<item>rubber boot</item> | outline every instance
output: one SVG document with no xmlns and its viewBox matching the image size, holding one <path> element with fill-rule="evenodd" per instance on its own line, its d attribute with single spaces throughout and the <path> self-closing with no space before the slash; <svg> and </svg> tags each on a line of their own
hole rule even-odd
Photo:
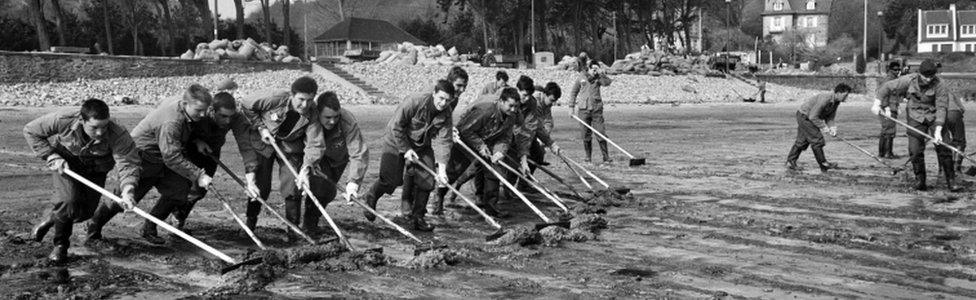
<svg viewBox="0 0 976 300">
<path fill-rule="evenodd" d="M 881 158 L 885 158 L 888 152 L 887 142 L 888 142 L 887 136 L 883 135 L 881 135 L 880 137 L 879 135 L 878 146 L 878 157 Z"/>
<path fill-rule="evenodd" d="M 951 192 L 958 192 L 962 190 L 957 184 L 955 178 L 955 171 L 954 166 L 956 161 L 952 159 L 945 159 L 939 161 L 940 165 L 944 164 L 943 168 L 944 176 L 946 183 L 947 190 Z"/>
<path fill-rule="evenodd" d="M 55 221 L 53 225 L 54 230 L 53 237 L 55 247 L 48 257 L 53 262 L 59 263 L 65 261 L 67 258 L 67 253 L 70 243 L 70 237 L 73 226 L 73 222 L 65 222 Z"/>
<path fill-rule="evenodd" d="M 37 242 L 41 242 L 47 233 L 55 223 L 53 215 L 53 211 L 49 211 L 45 219 L 33 227 L 30 234 L 31 238 L 32 239 Z"/>
<path fill-rule="evenodd" d="M 321 214 L 316 206 L 311 199 L 307 199 L 305 202 L 306 205 L 304 209 L 302 225 L 303 230 L 307 233 L 311 235 L 321 235 L 322 233 L 321 227 L 319 225 L 319 221 L 321 217 Z"/>
<path fill-rule="evenodd" d="M 788 154 L 786 164 L 786 169 L 794 171 L 799 169 L 796 162 L 799 156 L 802 151 L 795 143 L 791 148 Z"/>
<path fill-rule="evenodd" d="M 119 209 L 108 206 L 104 202 L 99 204 L 99 205 L 94 212 L 86 231 L 86 242 L 89 241 L 101 240 L 103 238 L 101 232 L 104 225 L 112 218 L 120 212 Z"/>
<path fill-rule="evenodd" d="M 896 138 L 892 135 L 887 136 L 886 148 L 887 146 L 886 157 L 890 159 L 897 159 L 898 157 L 893 152 L 893 146 L 894 138 Z"/>
<path fill-rule="evenodd" d="M 604 164 L 605 163 L 611 163 L 612 159 L 609 154 L 608 149 L 608 145 L 606 141 L 601 141 L 598 142 L 598 143 L 602 156 Z"/>
<path fill-rule="evenodd" d="M 819 166 L 822 172 L 827 172 L 828 170 L 837 168 L 837 164 L 829 162 L 826 159 L 822 148 L 814 147 L 812 151 Z"/>
<path fill-rule="evenodd" d="M 413 208 L 411 213 L 414 229 L 420 231 L 429 232 L 434 230 L 434 226 L 427 223 L 424 219 L 427 203 L 430 196 L 430 191 L 420 190 L 415 188 L 412 201 Z"/>
<path fill-rule="evenodd" d="M 146 222 L 143 227 L 141 236 L 148 242 L 152 244 L 165 244 L 165 240 L 158 236 L 156 224 L 152 223 Z"/>
<path fill-rule="evenodd" d="M 377 205 L 378 199 L 380 194 L 378 184 L 374 183 L 367 192 L 363 196 L 362 198 L 366 205 L 375 210 Z M 367 221 L 372 222 L 376 219 L 375 215 L 364 209 L 363 209 L 362 213 L 364 217 Z"/>
<path fill-rule="evenodd" d="M 955 172 L 962 172 L 962 165 L 965 158 L 962 155 L 958 154 L 954 154 L 955 159 L 954 162 L 954 168 Z M 960 146 L 956 148 L 961 152 L 965 152 L 965 146 Z"/>
<path fill-rule="evenodd" d="M 408 219 L 411 219 L 414 211 L 415 187 L 412 176 L 408 176 L 404 180 L 402 188 L 400 209 L 401 215 Z"/>
<path fill-rule="evenodd" d="M 585 153 L 585 157 L 584 161 L 588 163 L 592 161 L 592 142 L 590 141 L 584 141 L 583 144 Z"/>
<path fill-rule="evenodd" d="M 926 182 L 926 174 L 925 169 L 924 162 L 919 163 L 913 162 L 913 172 L 916 180 L 915 184 L 914 189 L 920 191 L 924 191 L 928 189 Z"/>
<path fill-rule="evenodd" d="M 433 209 L 431 210 L 431 214 L 436 215 L 443 215 L 443 209 L 444 199 L 449 189 L 445 187 L 441 187 L 436 189 L 432 203 Z"/>
</svg>

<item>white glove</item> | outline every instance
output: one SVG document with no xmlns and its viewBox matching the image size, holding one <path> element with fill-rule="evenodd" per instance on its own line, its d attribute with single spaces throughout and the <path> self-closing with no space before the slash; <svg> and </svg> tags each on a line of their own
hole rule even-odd
<svg viewBox="0 0 976 300">
<path fill-rule="evenodd" d="M 881 104 L 881 100 L 879 99 L 874 99 L 871 109 L 872 114 L 876 115 L 880 115 L 882 113 Z"/>
<path fill-rule="evenodd" d="M 524 155 L 521 160 L 520 167 L 520 171 L 524 174 L 529 174 L 530 172 L 530 170 L 527 158 Z"/>
<path fill-rule="evenodd" d="M 933 142 L 935 145 L 939 145 L 943 143 L 942 132 L 942 126 L 936 126 L 936 128 L 933 137 Z"/>
<path fill-rule="evenodd" d="M 486 145 L 483 144 L 479 149 L 479 154 L 484 157 L 490 157 L 492 156 L 490 148 Z"/>
<path fill-rule="evenodd" d="M 206 143 L 204 141 L 198 140 L 194 140 L 195 145 L 196 143 L 197 150 L 198 152 L 206 155 L 210 155 L 212 154 L 212 150 L 210 146 Z"/>
<path fill-rule="evenodd" d="M 122 202 L 120 204 L 125 211 L 129 211 L 133 209 L 136 205 L 134 199 L 134 187 L 131 185 L 127 185 L 122 188 L 122 193 L 121 198 Z"/>
<path fill-rule="evenodd" d="M 444 183 L 448 183 L 448 178 L 446 172 L 447 166 L 443 164 L 438 164 L 437 167 L 436 181 Z"/>
<path fill-rule="evenodd" d="M 300 190 L 310 192 L 308 188 L 309 188 L 309 179 L 310 169 L 309 167 L 305 167 L 303 168 L 302 168 L 297 177 L 295 180 L 296 185 L 298 186 Z"/>
<path fill-rule="evenodd" d="M 57 171 L 59 174 L 63 174 L 64 170 L 67 166 L 66 162 L 60 155 L 56 154 L 53 154 L 47 157 L 47 168 L 53 171 Z"/>
<path fill-rule="evenodd" d="M 246 186 L 245 188 L 248 195 L 252 197 L 252 201 L 260 196 L 260 190 L 256 184 L 256 176 L 254 172 L 250 172 L 245 174 L 245 182 Z"/>
<path fill-rule="evenodd" d="M 551 145 L 550 146 L 550 151 L 557 155 L 557 156 L 561 154 L 561 149 L 558 145 L 554 144 L 553 144 Z"/>
<path fill-rule="evenodd" d="M 455 127 L 453 127 L 452 130 L 452 138 L 455 140 L 460 140 L 459 130 Z"/>
<path fill-rule="evenodd" d="M 260 128 L 260 130 L 259 130 L 262 142 L 267 143 L 265 144 L 270 144 L 274 143 L 274 138 L 272 134 L 269 129 L 265 128 Z"/>
<path fill-rule="evenodd" d="M 886 107 L 884 110 L 884 115 L 887 117 L 891 117 L 891 111 L 890 107 Z"/>
<path fill-rule="evenodd" d="M 344 196 L 347 200 L 347 202 L 351 203 L 353 198 L 357 198 L 359 196 L 358 193 L 359 186 L 357 183 L 353 182 L 348 182 L 345 189 L 346 193 Z"/>
<path fill-rule="evenodd" d="M 829 127 L 829 134 L 832 136 L 836 136 L 837 134 L 837 128 L 836 126 L 833 126 Z"/>
<path fill-rule="evenodd" d="M 830 128 L 826 126 L 821 128 L 820 129 L 822 134 L 825 135 L 829 135 L 830 133 Z"/>
<path fill-rule="evenodd" d="M 410 162 L 415 162 L 419 160 L 419 157 L 416 152 L 412 149 L 410 149 L 403 155 L 406 160 Z"/>
<path fill-rule="evenodd" d="M 575 116 L 575 108 L 574 106 L 570 106 L 569 109 L 569 115 L 572 119 L 573 116 Z"/>
<path fill-rule="evenodd" d="M 504 158 L 505 154 L 500 152 L 496 152 L 492 155 L 491 156 L 491 162 L 494 164 L 496 164 Z"/>
<path fill-rule="evenodd" d="M 205 188 L 209 186 L 212 182 L 212 177 L 206 174 L 207 173 L 202 173 L 197 179 L 197 185 L 200 187 Z"/>
</svg>

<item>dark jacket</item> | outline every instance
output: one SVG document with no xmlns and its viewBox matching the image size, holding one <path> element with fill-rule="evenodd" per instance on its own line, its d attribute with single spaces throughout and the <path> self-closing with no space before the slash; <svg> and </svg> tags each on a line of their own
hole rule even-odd
<svg viewBox="0 0 976 300">
<path fill-rule="evenodd" d="M 531 145 L 538 139 L 547 146 L 551 146 L 553 142 L 550 135 L 550 131 L 546 127 L 546 112 L 549 111 L 551 116 L 551 110 L 547 107 L 543 107 L 539 100 L 534 97 L 530 97 L 527 101 L 523 102 L 518 115 L 518 125 L 515 130 L 515 142 L 519 151 L 520 155 L 528 155 Z"/>
<path fill-rule="evenodd" d="M 944 125 L 947 110 L 949 103 L 950 93 L 941 83 L 938 77 L 933 78 L 931 82 L 925 86 L 919 86 L 919 80 L 920 74 L 912 73 L 884 83 L 877 89 L 877 96 L 881 101 L 881 108 L 883 109 L 889 105 L 888 101 L 895 95 L 903 95 L 903 97 L 908 99 L 908 105 L 906 110 L 908 117 L 919 122 L 934 121 L 935 126 L 940 126 Z"/>
<path fill-rule="evenodd" d="M 418 152 L 426 148 L 432 148 L 436 163 L 444 164 L 448 162 L 450 149 L 452 145 L 453 111 L 450 106 L 441 111 L 437 111 L 433 102 L 433 95 L 429 93 L 410 95 L 397 106 L 392 118 L 387 125 L 387 132 L 385 136 L 385 143 L 395 149 L 400 153 L 404 153 L 408 150 L 412 149 Z"/>
<path fill-rule="evenodd" d="M 347 167 L 353 171 L 349 176 L 349 181 L 360 184 L 365 176 L 369 159 L 369 152 L 356 119 L 352 113 L 347 110 L 340 108 L 339 113 L 339 119 L 335 127 L 331 130 L 323 130 L 324 141 L 327 148 L 323 154 L 323 158 L 329 161 L 338 163 L 345 162 L 349 163 Z"/>
<path fill-rule="evenodd" d="M 319 160 L 326 147 L 323 137 L 322 128 L 318 123 L 317 113 L 312 109 L 308 111 L 298 113 L 296 122 L 289 132 L 283 132 L 279 129 L 286 120 L 291 107 L 290 92 L 286 90 L 267 90 L 239 98 L 241 105 L 241 113 L 249 120 L 248 127 L 250 145 L 253 150 L 249 153 L 242 153 L 247 172 L 252 172 L 257 166 L 258 162 L 257 155 L 271 157 L 275 156 L 273 147 L 262 142 L 259 133 L 261 128 L 267 128 L 272 133 L 284 153 L 304 153 L 303 166 L 311 166 Z"/>
<path fill-rule="evenodd" d="M 503 153 L 507 153 L 513 138 L 514 131 L 518 124 L 518 116 L 514 115 L 506 115 L 500 108 L 498 102 L 498 95 L 482 95 L 478 100 L 463 113 L 458 122 L 458 128 L 461 139 L 467 145 L 476 151 L 483 146 L 487 146 L 494 151 Z"/>
<path fill-rule="evenodd" d="M 133 130 L 131 134 L 136 145 L 142 153 L 144 161 L 150 163 L 161 163 L 176 173 L 194 182 L 204 171 L 183 156 L 183 148 L 189 146 L 191 131 L 190 120 L 179 101 L 163 103 L 147 115 Z"/>
<path fill-rule="evenodd" d="M 574 84 L 570 93 L 569 107 L 572 108 L 578 105 L 579 109 L 584 110 L 597 110 L 603 108 L 602 98 L 600 90 L 602 86 L 609 86 L 613 81 L 605 75 L 601 74 L 591 77 L 586 72 L 581 72 L 579 78 Z"/>
<path fill-rule="evenodd" d="M 818 127 L 822 129 L 829 126 L 833 126 L 834 121 L 837 109 L 840 103 L 833 100 L 833 93 L 822 93 L 814 96 L 805 101 L 804 104 L 800 107 L 799 112 L 804 115 Z"/>
<path fill-rule="evenodd" d="M 61 156 L 70 155 L 75 157 L 84 162 L 88 162 L 96 169 L 87 171 L 107 172 L 117 165 L 119 170 L 120 186 L 130 185 L 134 186 L 138 182 L 140 170 L 140 158 L 136 147 L 128 131 L 114 120 L 111 120 L 104 135 L 101 143 L 96 143 L 85 134 L 80 112 L 55 112 L 44 115 L 26 124 L 23 131 L 29 146 L 39 158 L 46 160 L 51 154 L 57 154 Z"/>
</svg>

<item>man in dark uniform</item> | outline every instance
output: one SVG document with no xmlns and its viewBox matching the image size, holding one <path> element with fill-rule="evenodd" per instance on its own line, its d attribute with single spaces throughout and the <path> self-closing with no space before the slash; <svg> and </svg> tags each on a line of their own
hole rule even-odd
<svg viewBox="0 0 976 300">
<path fill-rule="evenodd" d="M 498 94 L 484 94 L 462 114 L 458 122 L 458 134 L 464 143 L 484 158 L 488 158 L 493 163 L 497 163 L 504 159 L 509 150 L 519 119 L 516 115 L 520 99 L 518 92 L 512 88 L 505 88 Z M 508 214 L 498 209 L 500 190 L 499 180 L 479 163 L 460 145 L 452 145 L 449 168 L 447 175 L 449 184 L 455 184 L 463 174 L 474 174 L 474 178 L 477 192 L 481 195 L 479 205 L 487 214 L 502 218 Z M 439 187 L 435 196 L 433 214 L 441 214 L 443 210 L 443 200 L 448 191 L 447 187 Z"/>
<path fill-rule="evenodd" d="M 823 149 L 826 143 L 822 134 L 826 133 L 836 137 L 836 128 L 834 121 L 839 104 L 845 101 L 852 90 L 851 86 L 841 83 L 834 88 L 833 93 L 820 94 L 806 100 L 796 113 L 796 118 L 798 125 L 796 140 L 788 155 L 786 165 L 789 170 L 799 170 L 796 162 L 799 156 L 809 145 L 812 149 L 816 160 L 822 172 L 837 168 L 837 164 L 826 161 Z"/>
<path fill-rule="evenodd" d="M 878 116 L 882 127 L 879 139 L 879 157 L 892 159 L 897 157 L 893 153 L 893 142 L 896 135 L 896 123 L 893 121 L 882 116 Z M 887 113 L 893 118 L 898 118 L 898 109 L 901 101 L 905 96 L 902 94 L 892 94 L 883 99 L 887 105 Z M 897 61 L 893 61 L 888 64 L 888 71 L 886 76 L 883 80 L 884 83 L 898 78 L 901 73 L 901 64 Z"/>
<path fill-rule="evenodd" d="M 381 154 L 379 179 L 373 183 L 363 196 L 365 202 L 375 209 L 379 197 L 385 194 L 391 194 L 398 186 L 403 185 L 403 194 L 401 204 L 401 212 L 415 230 L 431 231 L 435 228 L 425 221 L 424 217 L 430 192 L 435 186 L 435 178 L 421 168 L 412 166 L 407 162 L 418 162 L 430 166 L 436 165 L 436 172 L 441 181 L 447 182 L 446 170 L 452 142 L 452 133 L 453 123 L 452 116 L 456 92 L 451 82 L 446 80 L 438 80 L 432 92 L 410 96 L 399 104 L 387 126 L 387 131 L 384 137 L 384 147 Z M 375 216 L 364 210 L 367 220 L 373 221 Z"/>
<path fill-rule="evenodd" d="M 358 196 L 359 187 L 365 175 L 369 159 L 369 152 L 356 119 L 352 113 L 340 107 L 339 99 L 334 92 L 329 91 L 319 95 L 316 100 L 319 120 L 318 124 L 322 127 L 323 137 L 326 147 L 319 162 L 315 166 L 309 179 L 312 191 L 321 202 L 324 208 L 334 199 L 337 193 L 337 188 L 333 183 L 337 184 L 347 166 L 352 170 L 345 188 L 349 200 Z M 317 233 L 321 231 L 318 225 L 322 213 L 311 203 L 312 199 L 307 198 L 304 205 L 303 226 L 306 232 Z"/>
<path fill-rule="evenodd" d="M 603 113 L 603 105 L 601 93 L 601 87 L 610 85 L 612 80 L 603 73 L 600 69 L 599 62 L 592 60 L 587 64 L 588 68 L 583 71 L 578 79 L 574 84 L 570 94 L 570 116 L 576 115 L 582 120 L 595 129 L 606 136 Z M 590 129 L 580 124 L 582 132 L 581 136 L 586 156 L 585 161 L 588 162 L 592 161 L 592 133 Z M 598 143 L 605 163 L 611 162 L 607 146 L 607 142 L 599 138 Z"/>
<path fill-rule="evenodd" d="M 239 112 L 237 103 L 233 96 L 226 92 L 215 93 L 212 107 L 207 112 L 206 116 L 198 121 L 191 124 L 191 144 L 184 148 L 184 154 L 187 159 L 202 169 L 211 177 L 216 173 L 217 165 L 216 159 L 220 159 L 221 149 L 225 143 L 227 133 L 233 129 L 235 138 L 240 153 L 248 153 L 254 150 L 248 140 L 247 121 Z M 207 193 L 207 187 L 192 186 L 187 199 L 172 212 L 177 222 L 176 227 L 186 232 L 185 225 L 186 219 L 197 202 L 205 197 Z"/>
<path fill-rule="evenodd" d="M 452 112 L 458 106 L 461 95 L 465 92 L 469 79 L 469 75 L 464 69 L 459 66 L 455 66 L 450 69 L 448 74 L 446 78 L 448 82 L 452 84 L 455 92 L 454 92 L 451 110 Z"/>
<path fill-rule="evenodd" d="M 940 80 L 936 75 L 938 68 L 933 60 L 927 58 L 921 64 L 917 73 L 905 75 L 882 84 L 877 91 L 878 105 L 872 107 L 872 111 L 877 114 L 890 115 L 891 110 L 890 105 L 885 99 L 890 99 L 894 95 L 902 95 L 909 100 L 906 110 L 908 125 L 933 136 L 939 164 L 945 174 L 948 191 L 960 191 L 955 182 L 955 170 L 951 151 L 941 144 L 945 141 L 950 141 L 950 131 L 943 128 L 946 123 L 947 115 L 950 99 L 950 93 L 947 88 L 942 85 Z M 909 129 L 909 151 L 916 180 L 915 189 L 920 190 L 927 190 L 925 165 L 924 158 L 925 138 Z"/>
<path fill-rule="evenodd" d="M 515 152 L 510 153 L 511 157 L 520 159 L 520 165 L 530 172 L 534 172 L 535 167 L 528 164 L 529 159 L 535 162 L 542 163 L 545 157 L 545 146 L 558 153 L 560 149 L 550 137 L 551 129 L 551 110 L 552 100 L 539 99 L 534 96 L 535 86 L 532 79 L 523 75 L 518 80 L 516 84 L 521 100 L 521 105 L 518 111 L 519 125 L 515 130 L 514 143 L 518 147 L 512 147 Z M 552 98 L 548 95 L 542 98 Z M 539 144 L 540 139 L 544 144 Z M 558 85 L 554 88 L 558 91 Z"/>
<path fill-rule="evenodd" d="M 508 87 L 509 75 L 504 71 L 497 71 L 495 77 L 495 81 L 488 84 L 484 87 L 479 95 L 494 94 L 498 92 L 502 89 Z"/>
<path fill-rule="evenodd" d="M 155 217 L 164 220 L 176 206 L 181 204 L 186 200 L 190 188 L 194 185 L 205 188 L 211 184 L 212 177 L 188 160 L 183 154 L 190 142 L 191 122 L 198 121 L 204 117 L 212 102 L 212 97 L 209 90 L 197 84 L 193 84 L 185 92 L 181 100 L 165 102 L 147 115 L 134 129 L 131 134 L 141 157 L 141 172 L 134 193 L 134 200 L 137 204 L 152 188 L 156 188 L 161 196 L 149 213 Z M 89 240 L 102 239 L 101 231 L 104 225 L 123 209 L 117 205 L 102 202 L 96 210 L 87 231 Z M 147 222 L 142 228 L 142 237 L 152 244 L 162 244 L 166 242 L 157 235 L 157 229 L 154 223 Z"/>
<path fill-rule="evenodd" d="M 101 100 L 92 98 L 83 102 L 80 111 L 49 113 L 26 124 L 24 128 L 24 134 L 30 147 L 38 157 L 47 161 L 48 168 L 54 171 L 53 178 L 57 201 L 48 218 L 35 226 L 31 233 L 32 237 L 35 241 L 42 241 L 48 230 L 54 228 L 54 249 L 47 258 L 58 263 L 67 257 L 73 223 L 83 222 L 92 216 L 102 195 L 63 173 L 66 167 L 99 186 L 104 186 L 108 172 L 114 167 L 118 167 L 119 183 L 125 208 L 130 210 L 134 203 L 134 190 L 138 180 L 140 159 L 134 143 L 127 130 L 110 118 L 108 105 Z"/>
<path fill-rule="evenodd" d="M 318 86 L 314 79 L 307 77 L 300 77 L 293 82 L 289 90 L 267 90 L 240 97 L 241 112 L 248 120 L 249 140 L 253 151 L 242 153 L 245 169 L 245 180 L 248 190 L 255 191 L 263 199 L 267 200 L 271 191 L 272 177 L 275 163 L 279 164 L 279 193 L 284 196 L 285 208 L 285 217 L 294 224 L 299 224 L 301 216 L 302 192 L 309 188 L 309 175 L 312 167 L 317 164 L 326 148 L 314 98 L 317 92 Z M 253 230 L 256 226 L 261 208 L 260 202 L 250 201 L 246 210 L 246 224 Z M 272 143 L 277 143 L 290 164 L 299 172 L 297 179 L 275 152 Z"/>
<path fill-rule="evenodd" d="M 965 109 L 961 98 L 957 95 L 953 93 L 948 93 L 949 98 L 945 123 L 945 128 L 949 133 L 951 138 L 948 143 L 960 151 L 965 151 L 966 147 L 966 140 L 964 120 L 964 113 Z M 961 172 L 961 169 L 964 158 L 957 153 L 953 153 L 954 167 L 956 172 Z"/>
</svg>

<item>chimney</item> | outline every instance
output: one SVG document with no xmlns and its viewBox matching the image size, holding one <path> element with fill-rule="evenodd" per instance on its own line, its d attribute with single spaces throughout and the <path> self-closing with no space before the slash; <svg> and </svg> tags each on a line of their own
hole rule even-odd
<svg viewBox="0 0 976 300">
<path fill-rule="evenodd" d="M 955 13 L 956 9 L 956 4 L 952 3 L 954 4 L 950 4 L 949 9 L 953 14 Z"/>
</svg>

